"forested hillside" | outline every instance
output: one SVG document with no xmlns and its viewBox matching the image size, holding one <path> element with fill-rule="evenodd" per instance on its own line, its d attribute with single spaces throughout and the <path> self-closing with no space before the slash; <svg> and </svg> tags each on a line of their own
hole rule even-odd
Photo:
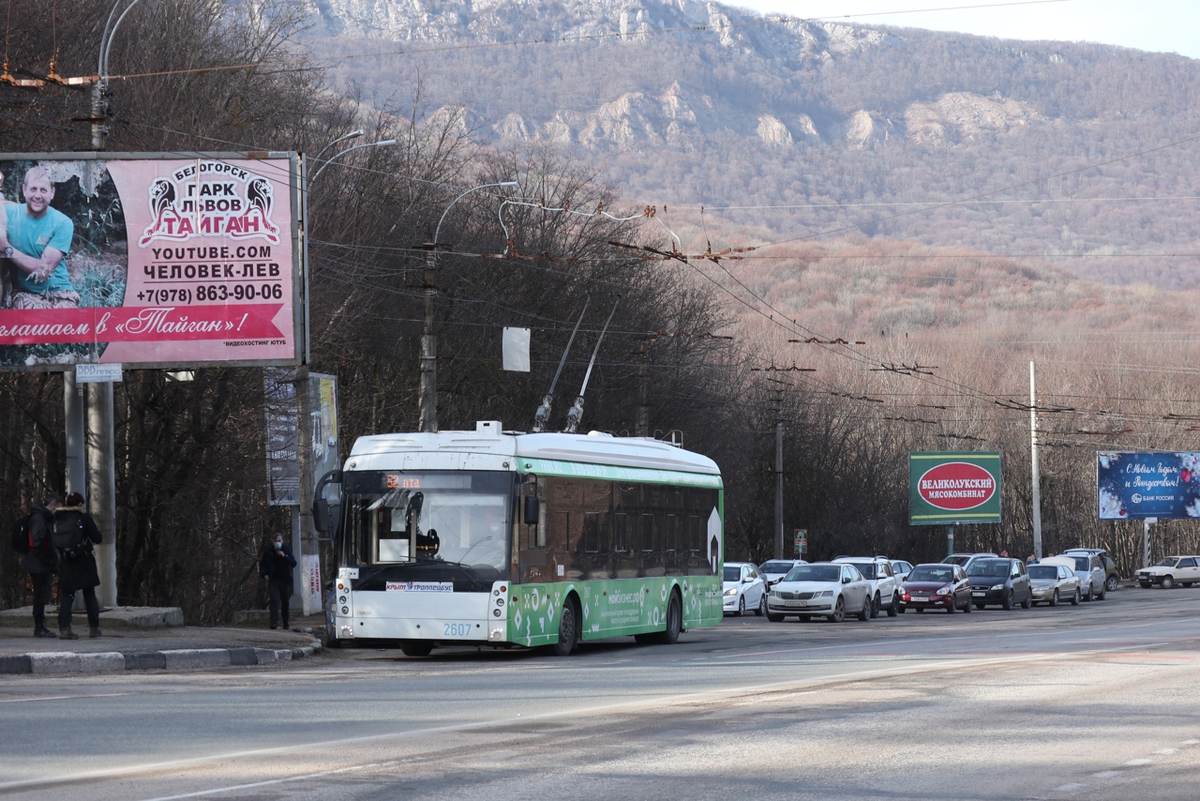
<svg viewBox="0 0 1200 801">
<path fill-rule="evenodd" d="M 1169 289 L 1196 286 L 1196 129 L 1200 68 L 1190 59 L 1097 45 L 1012 41 L 902 29 L 876 29 L 762 17 L 715 3 L 587 0 L 539 0 L 523 3 L 392 0 L 371 16 L 359 0 L 334 0 L 310 8 L 308 39 L 341 87 L 359 86 L 367 102 L 384 105 L 419 93 L 425 113 L 456 116 L 463 128 L 492 143 L 549 142 L 589 164 L 631 204 L 665 206 L 694 216 L 702 204 L 710 218 L 753 227 L 758 242 L 837 236 L 849 231 L 886 239 L 968 247 L 994 254 L 1040 257 L 1078 275 L 1118 284 L 1146 282 Z"/>
</svg>

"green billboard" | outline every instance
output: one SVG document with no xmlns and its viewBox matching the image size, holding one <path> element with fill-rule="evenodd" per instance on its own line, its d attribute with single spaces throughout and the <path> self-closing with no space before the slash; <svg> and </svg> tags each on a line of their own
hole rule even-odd
<svg viewBox="0 0 1200 801">
<path fill-rule="evenodd" d="M 909 525 L 957 524 L 962 523 L 1001 523 L 1000 452 L 911 452 L 909 458 L 910 489 L 909 494 Z"/>
</svg>

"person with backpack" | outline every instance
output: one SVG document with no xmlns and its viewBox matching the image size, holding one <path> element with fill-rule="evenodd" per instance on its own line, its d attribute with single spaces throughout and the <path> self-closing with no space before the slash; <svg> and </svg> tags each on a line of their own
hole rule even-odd
<svg viewBox="0 0 1200 801">
<path fill-rule="evenodd" d="M 59 638 L 74 640 L 80 638 L 71 629 L 72 610 L 75 591 L 82 591 L 91 638 L 100 638 L 99 609 L 95 589 L 100 583 L 93 545 L 102 543 L 102 535 L 93 517 L 86 511 L 84 495 L 73 491 L 67 497 L 65 505 L 57 509 L 54 516 L 54 540 L 59 560 Z"/>
<path fill-rule="evenodd" d="M 34 637 L 56 638 L 56 634 L 45 626 L 45 608 L 50 599 L 53 578 L 58 568 L 57 552 L 51 539 L 54 526 L 54 512 L 61 506 L 62 498 L 56 493 L 48 493 L 41 504 L 32 503 L 28 515 L 28 531 L 29 549 L 22 558 L 22 566 L 30 575 L 33 588 Z"/>
<path fill-rule="evenodd" d="M 276 533 L 260 558 L 259 567 L 260 574 L 268 583 L 270 629 L 276 629 L 281 611 L 283 629 L 289 628 L 290 597 L 293 591 L 293 579 L 292 572 L 297 563 L 288 545 L 284 543 L 282 534 Z"/>
</svg>

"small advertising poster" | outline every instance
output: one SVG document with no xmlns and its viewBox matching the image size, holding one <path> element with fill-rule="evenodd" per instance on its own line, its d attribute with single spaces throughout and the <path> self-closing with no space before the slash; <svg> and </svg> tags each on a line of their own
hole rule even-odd
<svg viewBox="0 0 1200 801">
<path fill-rule="evenodd" d="M 122 363 L 126 368 L 199 366 L 214 363 L 256 365 L 297 363 L 301 345 L 298 159 L 294 154 L 274 154 L 269 158 L 252 158 L 244 154 L 201 154 L 185 158 L 104 154 L 0 155 L 0 278 L 0 369 L 64 369 L 78 363 Z"/>
<path fill-rule="evenodd" d="M 953 452 L 912 452 L 909 457 L 910 481 L 909 525 L 941 525 L 967 523 L 1000 523 L 1001 519 L 1000 452 L 961 453 Z"/>
<path fill-rule="evenodd" d="M 1200 452 L 1121 452 L 1101 451 L 1097 459 L 1098 520 L 1163 519 L 1200 518 Z"/>
</svg>

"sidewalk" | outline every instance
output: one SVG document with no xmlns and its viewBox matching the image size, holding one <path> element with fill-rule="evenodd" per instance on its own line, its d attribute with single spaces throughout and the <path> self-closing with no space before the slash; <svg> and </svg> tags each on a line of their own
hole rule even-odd
<svg viewBox="0 0 1200 801">
<path fill-rule="evenodd" d="M 73 629 L 81 638 L 77 640 L 34 638 L 31 607 L 0 611 L 0 674 L 62 675 L 127 671 L 182 670 L 233 666 L 262 665 L 312 656 L 321 651 L 324 619 L 321 615 L 292 619 L 292 631 L 268 629 L 263 612 L 263 621 L 228 627 L 184 626 L 179 608 L 120 607 L 102 610 L 100 617 L 101 638 L 89 639 L 86 616 L 73 615 Z M 47 622 L 57 632 L 56 607 L 47 607 Z"/>
</svg>

